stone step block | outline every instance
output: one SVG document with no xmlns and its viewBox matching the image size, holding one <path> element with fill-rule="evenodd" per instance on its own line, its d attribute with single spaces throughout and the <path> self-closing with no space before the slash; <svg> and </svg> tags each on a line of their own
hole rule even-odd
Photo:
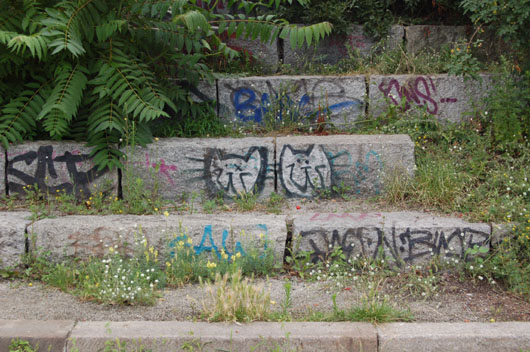
<svg viewBox="0 0 530 352">
<path fill-rule="evenodd" d="M 278 69 L 279 63 L 278 45 L 275 39 L 271 42 L 263 42 L 258 39 L 254 40 L 244 37 L 236 38 L 234 35 L 226 41 L 227 46 L 235 50 L 241 54 L 239 55 L 247 55 L 252 64 L 260 65 L 263 73 L 273 73 Z"/>
<path fill-rule="evenodd" d="M 361 57 L 368 57 L 376 48 L 377 40 L 365 32 L 362 25 L 352 25 L 347 34 L 333 34 L 323 39 L 316 45 L 309 47 L 305 44 L 300 48 L 293 49 L 288 39 L 283 41 L 284 63 L 292 66 L 301 68 L 306 64 L 313 62 L 335 65 L 344 59 L 350 58 L 350 52 L 354 54 L 356 50 Z M 404 26 L 394 25 L 389 28 L 388 34 L 384 38 L 383 50 L 393 50 L 402 44 L 405 31 Z"/>
<path fill-rule="evenodd" d="M 141 243 L 145 235 L 148 247 L 152 246 L 162 253 L 171 253 L 179 244 L 191 247 L 196 253 L 211 252 L 216 255 L 220 255 L 222 248 L 229 256 L 239 251 L 244 255 L 251 246 L 261 251 L 272 246 L 277 260 L 282 261 L 284 252 L 287 233 L 284 217 L 273 215 L 240 214 L 206 215 L 197 215 L 142 216 L 130 215 L 90 216 L 70 216 L 52 219 L 39 220 L 33 224 L 31 236 L 35 239 L 30 251 L 50 251 L 52 259 L 56 261 L 69 257 L 86 258 L 92 256 L 102 257 L 108 252 L 110 247 L 115 247 L 117 251 L 131 256 L 134 252 L 134 243 Z M 192 240 L 192 244 L 187 243 L 188 239 Z"/>
<path fill-rule="evenodd" d="M 205 80 L 200 80 L 195 87 L 190 85 L 186 87 L 190 90 L 190 96 L 193 101 L 198 102 L 213 102 L 217 100 L 217 86 L 216 81 L 209 82 Z"/>
<path fill-rule="evenodd" d="M 91 149 L 80 143 L 51 141 L 38 141 L 12 146 L 7 152 L 7 174 L 8 190 L 10 195 L 18 194 L 22 196 L 26 193 L 24 187 L 37 185 L 39 190 L 44 194 L 54 195 L 58 192 L 66 192 L 74 195 L 78 198 L 87 198 L 92 192 L 98 192 L 115 197 L 118 193 L 118 175 L 117 170 L 109 171 L 105 170 L 99 171 L 90 156 Z"/>
<path fill-rule="evenodd" d="M 388 110 L 390 106 L 400 106 L 405 99 L 404 110 L 425 111 L 439 120 L 457 123 L 464 121 L 467 113 L 473 112 L 473 105 L 481 106 L 481 100 L 487 96 L 487 92 L 491 90 L 492 86 L 491 75 L 485 74 L 480 75 L 481 80 L 469 80 L 465 81 L 463 77 L 441 75 L 394 75 L 390 76 L 376 75 L 370 76 L 369 91 L 369 111 L 373 116 L 377 116 Z"/>
<path fill-rule="evenodd" d="M 423 50 L 427 49 L 439 51 L 445 46 L 460 40 L 466 40 L 472 33 L 472 28 L 464 26 L 423 25 L 413 25 L 405 27 L 406 45 L 406 52 L 412 54 L 416 54 Z"/>
<path fill-rule="evenodd" d="M 293 236 L 298 237 L 300 242 L 299 251 L 313 251 L 312 258 L 315 261 L 325 258 L 339 245 L 348 259 L 361 256 L 377 258 L 381 253 L 387 261 L 392 262 L 398 265 L 424 263 L 430 261 L 434 255 L 438 255 L 445 261 L 466 259 L 469 250 L 476 246 L 489 248 L 491 229 L 488 224 L 478 223 L 470 223 L 457 218 L 436 217 L 426 214 L 415 212 L 393 212 L 389 213 L 315 213 L 297 216 L 293 220 Z"/>
<path fill-rule="evenodd" d="M 414 173 L 414 146 L 409 136 L 401 135 L 335 135 L 333 136 L 310 136 L 278 137 L 276 145 L 277 157 L 277 187 L 279 193 L 283 193 L 288 197 L 303 197 L 310 198 L 331 192 L 346 193 L 362 196 L 378 194 L 382 192 L 386 174 L 398 170 L 411 177 Z"/>
<path fill-rule="evenodd" d="M 359 116 L 363 116 L 366 96 L 366 85 L 364 76 L 359 75 L 355 76 L 284 76 L 254 77 L 231 79 L 222 79 L 218 80 L 219 111 L 220 117 L 236 123 L 263 123 L 268 119 L 278 119 L 299 118 L 307 124 L 309 120 L 315 122 L 319 111 L 328 111 L 330 115 L 329 121 L 339 127 L 346 127 L 356 121 Z"/>
<path fill-rule="evenodd" d="M 17 267 L 21 262 L 21 256 L 25 253 L 26 235 L 26 227 L 31 224 L 32 220 L 30 220 L 32 213 L 28 212 L 0 212 L 0 268 Z"/>
<path fill-rule="evenodd" d="M 273 138 L 221 138 L 217 139 L 183 138 L 174 138 L 162 139 L 149 145 L 145 148 L 140 147 L 123 150 L 127 155 L 127 164 L 122 174 L 122 183 L 123 195 L 126 199 L 131 192 L 131 187 L 137 187 L 139 179 L 143 180 L 143 185 L 151 189 L 158 188 L 158 195 L 165 199 L 174 200 L 185 194 L 197 193 L 212 198 L 221 194 L 228 198 L 234 197 L 247 192 L 256 192 L 260 198 L 267 198 L 274 189 L 274 147 Z"/>
</svg>

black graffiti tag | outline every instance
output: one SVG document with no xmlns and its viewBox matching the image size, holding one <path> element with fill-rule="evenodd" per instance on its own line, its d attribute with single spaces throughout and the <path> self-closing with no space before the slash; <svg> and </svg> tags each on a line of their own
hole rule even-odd
<svg viewBox="0 0 530 352">
<path fill-rule="evenodd" d="M 450 232 L 407 229 L 398 231 L 394 226 L 390 232 L 385 233 L 384 229 L 376 227 L 354 227 L 343 231 L 319 229 L 300 232 L 301 237 L 308 242 L 312 250 L 312 261 L 314 262 L 328 258 L 335 248 L 339 246 L 348 259 L 355 254 L 376 259 L 379 255 L 389 259 L 399 265 L 403 262 L 412 263 L 423 258 L 429 258 L 434 255 L 439 255 L 449 258 L 466 259 L 466 251 L 477 246 L 488 246 L 490 237 L 487 233 L 470 228 L 454 228 Z"/>
<path fill-rule="evenodd" d="M 53 157 L 53 146 L 40 146 L 37 151 L 30 151 L 23 154 L 19 155 L 8 161 L 7 175 L 16 177 L 24 183 L 19 183 L 11 181 L 8 182 L 8 188 L 10 193 L 22 193 L 26 190 L 22 187 L 30 185 L 37 185 L 40 190 L 44 192 L 54 193 L 58 190 L 73 194 L 79 197 L 90 195 L 89 184 L 107 172 L 107 169 L 98 171 L 96 166 L 85 172 L 81 172 L 77 170 L 77 163 L 82 162 L 87 162 L 90 158 L 89 154 L 73 154 L 67 151 L 61 156 Z M 70 182 L 64 182 L 57 185 L 50 185 L 47 179 L 46 170 L 52 181 L 58 179 L 58 174 L 55 165 L 57 163 L 64 163 L 69 174 Z M 25 162 L 27 166 L 36 162 L 37 166 L 34 175 L 28 174 L 16 168 L 16 163 Z"/>
</svg>

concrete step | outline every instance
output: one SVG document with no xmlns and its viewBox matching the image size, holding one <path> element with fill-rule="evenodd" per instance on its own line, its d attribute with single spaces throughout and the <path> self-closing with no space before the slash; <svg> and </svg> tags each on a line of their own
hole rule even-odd
<svg viewBox="0 0 530 352">
<path fill-rule="evenodd" d="M 381 258 L 398 265 L 423 263 L 431 260 L 437 254 L 444 260 L 462 260 L 471 256 L 468 251 L 476 246 L 489 249 L 491 233 L 491 228 L 489 224 L 479 223 L 469 223 L 458 218 L 442 217 L 437 217 L 417 212 L 391 212 L 385 213 L 318 213 L 296 216 L 293 221 L 293 243 L 298 243 L 297 251 L 313 251 L 312 257 L 315 261 L 328 257 L 339 245 L 348 259 L 360 256 L 375 258 Z"/>
<path fill-rule="evenodd" d="M 75 215 L 31 221 L 29 212 L 0 212 L 0 251 L 2 267 L 15 266 L 20 263 L 20 256 L 26 252 L 49 251 L 53 260 L 60 260 L 66 257 L 86 258 L 92 256 L 103 256 L 111 246 L 126 254 L 132 254 L 134 249 L 131 244 L 143 242 L 144 237 L 148 246 L 152 246 L 161 253 L 165 253 L 181 241 L 194 250 L 198 254 L 206 251 L 218 255 L 224 250 L 229 256 L 239 251 L 245 256 L 245 248 L 256 248 L 261 251 L 271 247 L 278 263 L 283 263 L 287 243 L 291 243 L 290 251 L 312 251 L 313 261 L 324 259 L 339 246 L 348 258 L 362 256 L 375 258 L 380 255 L 389 262 L 397 265 L 425 263 L 437 254 L 445 261 L 465 260 L 477 254 L 469 251 L 475 248 L 489 249 L 492 237 L 499 237 L 489 224 L 467 222 L 459 218 L 449 217 L 438 217 L 418 212 L 317 213 L 297 213 L 293 216 L 252 213 L 232 213 L 177 215 L 110 215 L 106 216 L 88 215 Z"/>
<path fill-rule="evenodd" d="M 65 256 L 83 258 L 91 256 L 103 256 L 111 246 L 121 252 L 132 254 L 135 248 L 132 244 L 137 243 L 141 248 L 145 237 L 147 248 L 152 246 L 161 253 L 166 253 L 182 242 L 196 253 L 211 252 L 220 256 L 222 249 L 229 256 L 239 251 L 244 255 L 244 248 L 256 248 L 262 251 L 271 246 L 278 261 L 282 263 L 287 235 L 284 217 L 275 215 L 239 214 L 224 214 L 220 215 L 200 214 L 195 215 L 144 216 L 126 215 L 96 216 L 70 216 L 39 220 L 28 227 L 28 237 L 32 239 L 30 249 L 32 251 L 41 250 L 50 252 L 52 258 L 57 260 Z M 194 242 L 189 245 L 188 240 Z"/>
<path fill-rule="evenodd" d="M 20 144 L 7 151 L 7 166 L 0 164 L 7 168 L 8 193 L 12 195 L 25 193 L 25 187 L 37 184 L 40 191 L 52 198 L 60 191 L 75 194 L 78 199 L 86 198 L 92 192 L 100 192 L 112 198 L 122 192 L 125 198 L 130 197 L 134 190 L 156 189 L 162 199 L 174 200 L 193 193 L 208 198 L 214 198 L 221 194 L 228 199 L 253 191 L 261 199 L 266 199 L 273 191 L 284 194 L 289 198 L 311 198 L 326 192 L 330 192 L 338 187 L 348 193 L 359 197 L 377 194 L 382 191 L 385 174 L 398 170 L 412 177 L 414 172 L 414 145 L 408 135 L 335 135 L 329 136 L 230 138 L 172 138 L 162 139 L 144 148 L 123 149 L 128 161 L 121 175 L 115 170 L 111 172 L 98 171 L 89 155 L 90 149 L 76 143 L 43 141 Z M 6 187 L 2 183 L 0 191 Z"/>
</svg>

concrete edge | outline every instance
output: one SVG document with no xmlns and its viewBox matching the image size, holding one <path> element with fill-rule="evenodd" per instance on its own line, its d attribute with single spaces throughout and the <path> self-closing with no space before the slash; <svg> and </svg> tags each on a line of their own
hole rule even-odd
<svg viewBox="0 0 530 352">
<path fill-rule="evenodd" d="M 402 323 L 384 324 L 376 327 L 378 336 L 378 352 L 411 351 L 508 351 L 525 351 L 530 350 L 530 322 L 503 322 L 499 323 Z"/>
<path fill-rule="evenodd" d="M 135 348 L 150 348 L 154 351 L 173 351 L 192 348 L 197 350 L 256 351 L 275 349 L 279 350 L 312 351 L 412 351 L 524 351 L 530 349 L 530 322 L 472 323 L 393 323 L 374 326 L 368 323 L 348 322 L 257 322 L 246 324 L 173 321 L 134 321 L 116 322 L 94 321 L 82 322 L 65 321 L 0 320 L 0 350 L 7 351 L 11 339 L 20 338 L 39 345 L 39 350 L 48 351 L 102 351 L 107 343 Z"/>
<path fill-rule="evenodd" d="M 66 349 L 67 339 L 74 328 L 76 322 L 72 320 L 51 320 L 47 321 L 27 320 L 0 320 L 0 351 L 9 351 L 9 347 L 13 339 L 20 339 L 24 341 L 28 341 L 33 347 L 38 347 L 38 351 L 61 352 Z"/>
</svg>

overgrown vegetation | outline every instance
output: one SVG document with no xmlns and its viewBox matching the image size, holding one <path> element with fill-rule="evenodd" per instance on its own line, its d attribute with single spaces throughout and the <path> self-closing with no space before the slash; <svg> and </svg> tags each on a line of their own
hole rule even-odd
<svg viewBox="0 0 530 352">
<path fill-rule="evenodd" d="M 250 242 L 251 238 L 243 233 L 239 236 L 249 241 L 241 244 L 230 254 L 223 249 L 210 251 L 197 251 L 191 238 L 182 230 L 167 239 L 167 245 L 161 252 L 150 244 L 140 228 L 135 235 L 134 243 L 129 244 L 120 236 L 121 243 L 106 248 L 104 258 L 92 257 L 85 260 L 76 258 L 66 261 L 58 262 L 51 257 L 50 253 L 36 252 L 27 257 L 25 263 L 27 267 L 23 274 L 29 280 L 39 280 L 85 299 L 107 304 L 140 305 L 154 304 L 160 295 L 159 290 L 165 287 L 176 287 L 191 283 L 197 283 L 203 280 L 212 280 L 218 276 L 229 275 L 263 276 L 268 275 L 277 267 L 273 249 L 264 235 L 260 235 L 255 244 Z"/>
<path fill-rule="evenodd" d="M 34 347 L 29 341 L 21 339 L 12 339 L 10 343 L 8 348 L 9 348 L 8 352 L 37 352 L 39 348 L 38 349 L 38 344 Z"/>
<path fill-rule="evenodd" d="M 239 38 L 243 36 L 268 42 L 278 37 L 291 39 L 295 46 L 317 42 L 331 31 L 331 25 L 324 23 L 303 27 L 291 25 L 273 15 L 252 16 L 254 9 L 277 7 L 282 1 L 251 2 L 231 0 L 227 2 L 228 8 L 237 8 L 238 15 L 221 14 L 214 11 L 218 1 L 203 1 L 203 8 L 195 0 L 165 1 L 130 1 L 110 2 L 102 0 L 65 1 L 9 0 L 0 3 L 0 85 L 0 140 L 5 149 L 12 143 L 35 138 L 66 139 L 82 139 L 93 147 L 92 156 L 100 168 L 119 166 L 123 154 L 119 149 L 128 133 L 136 140 L 127 142 L 143 145 L 151 141 L 150 123 L 157 119 L 186 120 L 180 123 L 183 135 L 212 126 L 194 126 L 192 121 L 211 113 L 211 106 L 192 102 L 190 91 L 200 79 L 213 80 L 213 72 L 206 63 L 210 57 L 224 57 L 230 59 L 238 55 L 237 51 L 228 47 L 223 40 L 233 35 Z"/>
<path fill-rule="evenodd" d="M 347 33 L 352 23 L 364 25 L 365 31 L 369 34 L 380 38 L 385 36 L 391 24 L 395 23 L 418 24 L 447 24 L 451 25 L 470 24 L 470 19 L 465 15 L 460 7 L 460 0 L 431 1 L 427 0 L 387 0 L 381 1 L 359 0 L 312 0 L 305 5 L 297 4 L 281 8 L 281 14 L 290 21 L 294 23 L 316 23 L 322 21 L 329 21 L 334 27 L 336 32 L 343 34 Z"/>
<path fill-rule="evenodd" d="M 222 276 L 217 272 L 214 282 L 200 282 L 205 292 L 205 296 L 200 303 L 202 317 L 210 321 L 218 321 L 249 322 L 257 320 L 265 320 L 269 317 L 271 301 L 269 291 L 265 289 L 263 284 L 255 285 L 252 279 L 242 277 L 241 271 L 236 271 L 230 275 L 226 274 Z"/>
</svg>

